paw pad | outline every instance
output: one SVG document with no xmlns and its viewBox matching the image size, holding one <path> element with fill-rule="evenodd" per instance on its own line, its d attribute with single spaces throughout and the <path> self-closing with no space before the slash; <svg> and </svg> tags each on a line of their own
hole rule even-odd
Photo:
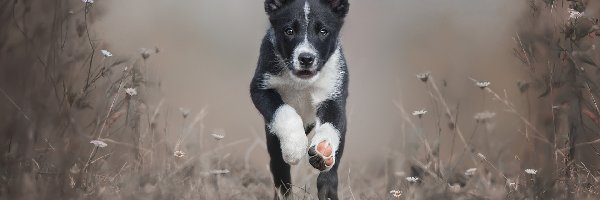
<svg viewBox="0 0 600 200">
<path fill-rule="evenodd" d="M 328 143 L 328 142 L 324 141 L 314 146 L 310 147 L 308 153 L 310 158 L 309 159 L 309 163 L 315 168 L 321 171 L 326 171 L 330 169 L 335 163 L 335 158 L 332 146 Z"/>
</svg>

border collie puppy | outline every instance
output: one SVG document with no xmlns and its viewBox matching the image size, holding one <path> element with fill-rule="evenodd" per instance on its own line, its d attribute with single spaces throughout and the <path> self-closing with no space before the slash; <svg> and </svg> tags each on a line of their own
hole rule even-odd
<svg viewBox="0 0 600 200">
<path fill-rule="evenodd" d="M 346 129 L 346 99 L 348 95 L 348 72 L 339 37 L 340 31 L 349 8 L 348 0 L 266 0 L 264 4 L 271 25 L 262 41 L 257 67 L 250 86 L 251 97 L 255 106 L 264 118 L 268 151 L 270 155 L 270 167 L 276 189 L 275 199 L 278 199 L 277 191 L 290 199 L 292 184 L 290 174 L 290 165 L 295 165 L 305 156 L 309 157 L 309 163 L 320 172 L 317 181 L 318 195 L 319 199 L 338 199 L 337 191 L 338 181 L 337 169 L 343 152 Z M 308 135 L 314 131 L 314 136 L 309 140 Z"/>
</svg>

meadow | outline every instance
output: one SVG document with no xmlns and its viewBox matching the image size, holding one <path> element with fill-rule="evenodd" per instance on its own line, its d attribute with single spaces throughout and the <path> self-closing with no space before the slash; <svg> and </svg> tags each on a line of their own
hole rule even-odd
<svg viewBox="0 0 600 200">
<path fill-rule="evenodd" d="M 247 99 L 238 100 L 240 96 L 247 96 L 247 80 L 212 82 L 233 73 L 250 77 L 255 60 L 242 70 L 222 69 L 226 63 L 196 59 L 177 44 L 152 46 L 164 42 L 164 38 L 147 38 L 156 34 L 104 29 L 114 7 L 100 0 L 39 1 L 16 0 L 0 2 L 0 166 L 0 199 L 272 199 L 274 192 L 269 170 L 262 121 Z M 400 27 L 408 36 L 412 30 L 432 33 L 430 41 L 422 41 L 423 37 L 398 39 L 402 44 L 372 53 L 383 58 L 401 57 L 421 67 L 374 77 L 394 76 L 402 80 L 388 85 L 389 96 L 362 95 L 384 89 L 369 87 L 377 84 L 378 79 L 363 79 L 371 73 L 360 64 L 371 63 L 370 56 L 361 57 L 358 50 L 363 41 L 353 41 L 354 35 L 345 38 L 350 62 L 351 84 L 349 110 L 349 124 L 360 124 L 364 118 L 392 125 L 388 127 L 362 126 L 349 128 L 349 156 L 341 162 L 339 193 L 341 199 L 600 199 L 600 193 L 600 79 L 599 54 L 596 50 L 600 35 L 600 3 L 590 0 L 527 0 L 505 10 L 518 10 L 509 33 L 495 24 L 482 24 L 501 33 L 486 37 L 485 30 L 460 30 L 422 18 L 412 27 Z M 315 199 L 317 171 L 304 161 L 292 169 L 294 199 Z M 149 46 L 127 49 L 120 45 L 131 41 L 111 41 L 116 32 L 136 40 L 145 40 Z M 187 58 L 195 69 L 206 73 L 198 76 L 172 66 Z M 357 30 L 368 24 L 356 17 L 348 20 L 349 30 Z M 485 52 L 505 52 L 508 56 L 488 57 L 469 54 L 478 50 Z M 482 39 L 501 37 L 510 44 L 491 46 Z M 155 25 L 133 23 L 122 17 L 120 24 L 132 27 Z M 208 57 L 235 52 L 217 49 L 204 56 Z M 172 79 L 184 79 L 185 88 L 174 87 Z M 255 53 L 245 56 L 253 60 L 258 49 L 238 48 Z M 446 67 L 452 63 L 471 66 L 458 69 Z M 410 49 L 411 53 L 401 55 L 394 48 Z M 372 9 L 364 2 L 355 2 L 364 9 L 356 12 Z M 444 9 L 449 5 L 430 0 L 428 6 L 439 4 Z M 426 27 L 442 26 L 444 30 L 416 27 L 422 23 Z M 395 61 L 379 63 L 397 69 Z M 171 26 L 164 26 L 164 34 L 171 36 Z M 466 54 L 459 58 L 451 57 L 452 51 Z M 207 102 L 196 102 L 192 96 L 202 96 Z M 378 35 L 388 40 L 396 40 L 383 32 Z M 172 24 L 171 18 L 155 23 Z M 241 27 L 216 27 L 227 31 Z M 134 15 L 135 20 L 144 19 L 145 15 Z M 170 57 L 180 61 L 173 63 L 163 57 Z M 393 114 L 379 115 L 380 109 Z M 212 87 L 218 87 L 220 92 L 208 91 Z"/>
</svg>

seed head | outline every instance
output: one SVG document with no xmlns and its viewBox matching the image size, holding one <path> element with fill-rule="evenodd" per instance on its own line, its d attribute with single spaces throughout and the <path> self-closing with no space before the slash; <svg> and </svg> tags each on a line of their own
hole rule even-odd
<svg viewBox="0 0 600 200">
<path fill-rule="evenodd" d="M 390 194 L 393 194 L 391 195 L 395 197 L 398 198 L 402 195 L 402 191 L 398 190 L 392 190 L 391 189 Z"/>
<path fill-rule="evenodd" d="M 412 112 L 413 117 L 414 116 L 418 116 L 416 117 L 422 118 L 422 116 L 426 114 L 428 111 L 427 111 L 423 109 L 415 111 Z"/>
<path fill-rule="evenodd" d="M 419 177 L 407 177 L 405 178 L 408 182 L 415 183 L 417 182 L 421 179 Z"/>
<path fill-rule="evenodd" d="M 481 159 L 486 160 L 486 156 L 481 153 L 478 153 L 477 156 Z"/>
<path fill-rule="evenodd" d="M 90 143 L 95 145 L 96 147 L 103 148 L 108 146 L 107 143 L 104 142 L 100 140 L 94 140 L 90 141 Z"/>
<path fill-rule="evenodd" d="M 532 175 L 536 175 L 538 171 L 539 170 L 533 169 L 525 169 L 525 172 L 528 174 Z"/>
<path fill-rule="evenodd" d="M 509 180 L 507 183 L 509 187 L 517 189 L 516 188 L 516 183 L 512 181 Z"/>
<path fill-rule="evenodd" d="M 136 88 L 126 88 L 125 91 L 129 96 L 136 96 L 138 94 Z"/>
<path fill-rule="evenodd" d="M 475 114 L 474 118 L 476 121 L 477 122 L 484 123 L 489 121 L 494 117 L 496 116 L 496 113 L 487 111 L 483 111 L 485 112 L 480 112 Z"/>
<path fill-rule="evenodd" d="M 214 133 L 210 135 L 214 138 L 214 139 L 218 141 L 219 140 L 224 139 L 225 136 L 220 134 L 216 134 Z"/>
<path fill-rule="evenodd" d="M 174 152 L 174 156 L 179 158 L 183 158 L 185 156 L 185 152 L 181 151 L 182 150 L 178 150 Z"/>
<path fill-rule="evenodd" d="M 477 81 L 476 84 L 476 86 L 480 88 L 480 89 L 484 89 L 488 87 L 491 83 L 488 81 Z"/>
<path fill-rule="evenodd" d="M 580 12 L 574 9 L 569 9 L 569 19 L 577 19 L 583 16 L 584 14 L 584 12 Z"/>
<path fill-rule="evenodd" d="M 430 72 L 425 72 L 427 73 L 421 73 L 416 75 L 416 77 L 422 81 L 423 82 L 427 82 L 429 78 L 430 74 Z"/>
<path fill-rule="evenodd" d="M 183 117 L 186 118 L 188 117 L 191 111 L 188 109 L 181 107 L 180 106 L 179 110 L 182 114 Z"/>
<path fill-rule="evenodd" d="M 101 52 L 105 58 L 108 57 L 112 57 L 113 55 L 112 53 L 106 50 L 101 50 Z M 93 3 L 93 0 L 83 0 L 84 2 L 87 1 L 92 1 L 87 3 Z"/>
<path fill-rule="evenodd" d="M 470 168 L 466 170 L 464 174 L 466 175 L 464 176 L 472 176 L 476 173 L 477 169 L 478 168 Z"/>
</svg>

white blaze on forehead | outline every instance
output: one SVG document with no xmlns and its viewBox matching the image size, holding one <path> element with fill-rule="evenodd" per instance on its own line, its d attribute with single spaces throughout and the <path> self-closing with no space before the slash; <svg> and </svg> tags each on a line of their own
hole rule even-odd
<svg viewBox="0 0 600 200">
<path fill-rule="evenodd" d="M 314 55 L 315 59 L 313 63 L 318 63 L 318 60 L 317 51 L 308 40 L 308 31 L 309 19 L 308 17 L 310 13 L 310 6 L 308 2 L 309 1 L 305 1 L 304 7 L 305 23 L 306 27 L 304 35 L 304 40 L 295 48 L 292 57 L 293 61 L 293 65 L 296 70 L 300 69 L 300 66 L 298 58 L 300 54 L 304 53 L 308 53 Z M 317 66 L 312 66 L 315 67 Z"/>
<path fill-rule="evenodd" d="M 308 24 L 308 16 L 310 13 L 310 6 L 307 0 L 306 2 L 305 0 L 304 11 L 305 16 L 306 24 Z"/>
<path fill-rule="evenodd" d="M 305 25 L 304 40 L 295 48 L 292 57 L 293 61 L 293 65 L 295 69 L 299 70 L 300 68 L 299 60 L 298 59 L 299 55 L 303 53 L 307 53 L 311 54 L 316 57 L 315 58 L 314 63 L 318 63 L 318 60 L 317 51 L 308 40 L 308 31 L 309 19 L 308 17 L 310 13 L 310 6 L 308 2 L 309 1 L 305 1 L 304 8 L 305 21 Z"/>
</svg>

